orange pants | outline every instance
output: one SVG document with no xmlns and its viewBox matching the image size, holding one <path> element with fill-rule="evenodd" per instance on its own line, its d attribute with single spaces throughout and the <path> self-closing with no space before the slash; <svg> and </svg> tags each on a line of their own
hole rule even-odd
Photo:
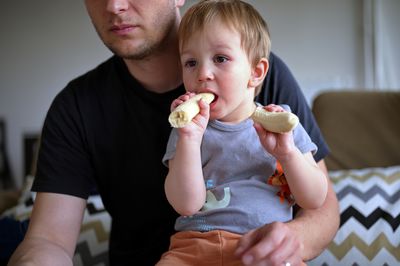
<svg viewBox="0 0 400 266">
<path fill-rule="evenodd" d="M 236 266 L 243 265 L 239 259 L 234 254 L 238 241 L 241 237 L 241 235 L 219 230 L 215 230 L 207 232 L 185 231 L 176 233 L 171 237 L 170 250 L 163 254 L 160 261 L 155 266 L 197 266 L 195 265 L 204 266 L 220 266 L 225 265 Z"/>
</svg>

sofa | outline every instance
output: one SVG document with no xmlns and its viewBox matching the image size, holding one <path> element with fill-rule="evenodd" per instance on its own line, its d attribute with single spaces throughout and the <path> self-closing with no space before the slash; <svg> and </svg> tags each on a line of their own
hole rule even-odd
<svg viewBox="0 0 400 266">
<path fill-rule="evenodd" d="M 369 265 L 378 266 L 400 265 L 400 95 L 400 91 L 387 91 L 345 90 L 337 91 L 332 90 L 321 93 L 313 100 L 312 111 L 331 150 L 330 154 L 326 159 L 329 175 L 334 187 L 340 206 L 340 227 L 334 239 L 323 253 L 315 259 L 309 262 L 308 265 Z"/>
</svg>

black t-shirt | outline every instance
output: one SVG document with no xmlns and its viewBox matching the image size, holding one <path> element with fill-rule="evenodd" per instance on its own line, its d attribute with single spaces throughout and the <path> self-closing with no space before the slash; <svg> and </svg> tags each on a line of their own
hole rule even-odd
<svg viewBox="0 0 400 266">
<path fill-rule="evenodd" d="M 114 56 L 93 70 L 72 81 L 56 97 L 47 114 L 42 132 L 36 176 L 32 190 L 39 192 L 51 192 L 72 195 L 86 199 L 95 186 L 101 196 L 105 207 L 112 217 L 112 225 L 110 241 L 110 265 L 154 265 L 168 248 L 170 234 L 174 233 L 173 226 L 177 215 L 167 201 L 164 192 L 164 180 L 168 170 L 161 162 L 171 128 L 168 122 L 171 102 L 185 91 L 183 86 L 163 94 L 152 93 L 144 89 L 130 74 L 122 59 Z M 270 68 L 265 87 L 258 99 L 263 104 L 272 103 L 285 103 L 291 106 L 293 112 L 298 114 L 302 123 L 320 149 L 315 159 L 319 160 L 327 155 L 328 149 L 314 120 L 299 87 L 287 68 L 279 58 L 271 53 Z"/>
</svg>

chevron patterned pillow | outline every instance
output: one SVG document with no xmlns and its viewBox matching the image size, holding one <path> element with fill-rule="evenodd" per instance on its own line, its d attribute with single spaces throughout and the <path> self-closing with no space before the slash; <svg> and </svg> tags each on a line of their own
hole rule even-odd
<svg viewBox="0 0 400 266">
<path fill-rule="evenodd" d="M 108 266 L 108 248 L 111 218 L 107 211 L 105 210 L 100 195 L 91 195 L 88 199 L 86 209 L 84 215 L 80 234 L 78 239 L 73 261 L 73 266 Z M 29 218 L 32 210 L 35 194 L 29 191 L 20 199 L 20 203 L 16 206 L 4 212 L 2 215 L 22 221 Z M 31 183 L 27 186 L 30 187 Z"/>
<path fill-rule="evenodd" d="M 400 265 L 400 165 L 383 168 L 372 168 L 348 170 L 330 171 L 330 177 L 334 185 L 340 206 L 340 212 L 341 218 L 340 227 L 334 239 L 323 253 L 318 257 L 308 263 L 308 265 L 313 266 L 321 265 L 326 266 L 348 265 L 355 266 L 374 265 L 372 266 L 383 266 Z"/>
<path fill-rule="evenodd" d="M 88 198 L 80 233 L 73 259 L 73 266 L 109 266 L 108 257 L 108 250 L 109 236 L 111 224 L 111 218 L 107 211 L 105 210 L 100 195 L 93 195 Z"/>
</svg>

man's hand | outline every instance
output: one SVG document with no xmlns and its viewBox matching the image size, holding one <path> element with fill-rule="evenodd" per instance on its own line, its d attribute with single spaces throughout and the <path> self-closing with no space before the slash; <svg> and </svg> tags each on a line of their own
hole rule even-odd
<svg viewBox="0 0 400 266">
<path fill-rule="evenodd" d="M 291 266 L 305 265 L 302 260 L 302 253 L 303 247 L 299 238 L 294 230 L 290 226 L 290 224 L 278 222 L 273 222 L 275 223 L 268 224 L 249 232 L 242 237 L 238 244 L 236 255 L 240 257 L 245 265 L 260 266 L 264 265 L 267 266 L 282 266 L 289 262 Z"/>
</svg>

